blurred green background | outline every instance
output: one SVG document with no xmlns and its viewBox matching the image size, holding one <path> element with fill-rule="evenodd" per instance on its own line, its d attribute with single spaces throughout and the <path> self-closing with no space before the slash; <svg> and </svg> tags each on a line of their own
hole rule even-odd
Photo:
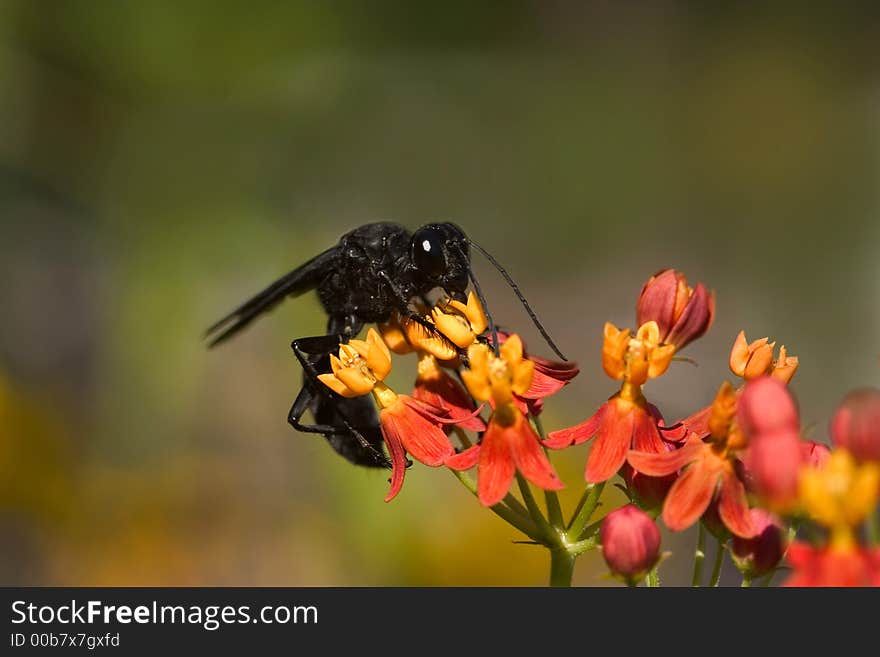
<svg viewBox="0 0 880 657">
<path fill-rule="evenodd" d="M 697 10 L 678 3 L 443 3 L 432 8 L 391 3 L 277 2 L 18 2 L 0 3 L 0 583 L 59 585 L 532 585 L 546 582 L 547 558 L 476 502 L 447 472 L 415 465 L 399 498 L 384 505 L 387 474 L 351 467 L 317 437 L 296 434 L 285 421 L 301 377 L 288 342 L 322 330 L 320 308 L 312 296 L 289 302 L 222 349 L 206 351 L 200 333 L 232 306 L 359 224 L 391 219 L 412 228 L 433 220 L 454 220 L 508 266 L 565 352 L 582 363 L 583 375 L 547 405 L 544 423 L 550 430 L 581 421 L 615 390 L 598 360 L 603 322 L 631 325 L 642 281 L 660 267 L 674 266 L 716 290 L 719 310 L 711 333 L 684 352 L 699 364 L 678 363 L 646 392 L 673 419 L 706 405 L 727 373 L 727 352 L 738 330 L 783 341 L 802 364 L 793 382 L 811 438 L 826 440 L 829 415 L 848 388 L 880 380 L 879 252 L 880 28 L 877 14 L 803 5 Z M 535 352 L 549 355 L 500 277 L 476 262 L 497 319 L 523 333 Z M 664 534 L 666 582 L 685 583 L 694 537 Z M 569 486 L 562 500 L 569 511 L 580 492 L 585 447 L 553 457 Z M 608 585 L 595 553 L 579 561 L 576 584 Z"/>
</svg>

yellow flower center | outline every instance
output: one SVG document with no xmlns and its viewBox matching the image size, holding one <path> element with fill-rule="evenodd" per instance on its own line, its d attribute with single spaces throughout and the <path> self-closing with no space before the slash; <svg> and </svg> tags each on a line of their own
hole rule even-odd
<svg viewBox="0 0 880 657">
<path fill-rule="evenodd" d="M 656 322 L 652 320 L 642 325 L 633 337 L 629 329 L 620 330 L 611 323 L 606 323 L 604 331 L 603 354 L 603 367 L 608 376 L 640 387 L 650 378 L 655 378 L 663 374 L 668 368 L 675 351 L 674 345 L 661 344 L 659 328 Z"/>
<path fill-rule="evenodd" d="M 512 335 L 501 345 L 498 358 L 487 345 L 477 343 L 472 344 L 468 350 L 469 369 L 462 371 L 462 378 L 473 398 L 482 401 L 493 401 L 496 412 L 496 420 L 515 419 L 509 412 L 513 405 L 514 394 L 521 395 L 527 391 L 531 384 L 534 372 L 534 362 L 523 358 L 522 343 L 518 335 Z"/>
<path fill-rule="evenodd" d="M 354 340 L 340 346 L 338 356 L 331 354 L 330 359 L 332 372 L 318 375 L 319 380 L 335 392 L 344 397 L 354 397 L 369 393 L 380 382 L 384 380 L 391 370 L 391 359 L 388 347 L 374 327 L 369 329 L 366 341 Z"/>
<path fill-rule="evenodd" d="M 450 300 L 445 303 L 436 305 L 431 312 L 432 318 L 437 329 L 459 348 L 465 349 L 475 342 L 477 336 L 483 333 L 487 327 L 487 321 L 483 310 L 478 298 L 470 291 L 466 304 L 455 300 Z"/>
<path fill-rule="evenodd" d="M 846 450 L 837 447 L 822 468 L 808 467 L 801 471 L 799 482 L 799 494 L 801 505 L 816 521 L 830 529 L 840 543 L 853 531 L 875 507 L 880 491 L 880 466 L 874 463 L 858 464 Z"/>
</svg>

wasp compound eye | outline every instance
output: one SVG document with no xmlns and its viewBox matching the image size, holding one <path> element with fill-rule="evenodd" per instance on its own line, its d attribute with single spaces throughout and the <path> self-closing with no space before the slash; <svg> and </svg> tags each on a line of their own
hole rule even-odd
<svg viewBox="0 0 880 657">
<path fill-rule="evenodd" d="M 435 227 L 425 227 L 416 231 L 412 239 L 412 260 L 419 272 L 433 278 L 437 278 L 445 273 L 447 266 L 443 248 L 445 239 L 443 234 Z"/>
</svg>

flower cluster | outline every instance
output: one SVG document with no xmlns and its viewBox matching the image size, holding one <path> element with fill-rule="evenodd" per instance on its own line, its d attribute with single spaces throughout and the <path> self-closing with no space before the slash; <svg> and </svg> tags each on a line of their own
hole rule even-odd
<svg viewBox="0 0 880 657">
<path fill-rule="evenodd" d="M 457 472 L 478 466 L 477 492 L 482 505 L 495 506 L 506 496 L 517 470 L 530 482 L 549 491 L 563 487 L 541 446 L 540 440 L 528 418 L 538 410 L 542 399 L 559 391 L 578 373 L 577 365 L 527 357 L 519 335 L 504 335 L 497 356 L 487 344 L 492 341 L 484 335 L 488 324 L 479 300 L 472 292 L 465 302 L 444 299 L 429 311 L 422 307 L 423 322 L 397 316 L 376 328 L 370 328 L 365 340 L 352 339 L 340 346 L 338 354 L 330 357 L 331 372 L 317 376 L 330 390 L 346 398 L 372 393 L 378 406 L 381 430 L 392 466 L 391 486 L 385 501 L 393 499 L 402 489 L 408 456 L 431 468 L 445 465 Z M 416 379 L 412 395 L 398 394 L 384 382 L 391 370 L 391 352 L 400 355 L 415 353 L 418 359 Z M 456 429 L 462 446 L 458 454 L 448 433 Z M 481 415 L 484 404 L 478 402 L 489 402 L 492 411 L 487 422 Z M 472 444 L 465 431 L 476 432 L 478 444 Z"/>
<path fill-rule="evenodd" d="M 478 298 L 471 292 L 466 301 L 442 300 L 432 308 L 419 307 L 417 317 L 397 317 L 340 346 L 320 380 L 334 393 L 347 397 L 372 394 L 377 404 L 384 443 L 393 466 L 388 501 L 400 493 L 409 457 L 427 466 L 448 468 L 488 507 L 531 539 L 551 550 L 551 584 L 569 584 L 575 557 L 599 547 L 612 574 L 629 585 L 657 585 L 661 555 L 659 521 L 674 533 L 698 526 L 693 583 L 700 586 L 707 533 L 716 538 L 717 550 L 710 583 L 717 586 L 726 553 L 742 574 L 744 586 L 761 577 L 766 583 L 786 564 L 788 586 L 880 585 L 880 518 L 876 517 L 880 487 L 880 390 L 860 389 L 846 396 L 831 421 L 831 445 L 804 439 L 797 405 L 788 387 L 799 366 L 799 359 L 767 337 L 749 341 L 742 330 L 734 337 L 727 361 L 735 382 L 721 381 L 710 403 L 669 424 L 644 390 L 668 371 L 681 351 L 711 328 L 715 313 L 715 296 L 701 282 L 691 287 L 682 273 L 667 268 L 648 279 L 636 302 L 635 330 L 605 323 L 601 348 L 601 371 L 616 383 L 611 395 L 584 422 L 544 434 L 539 418 L 546 398 L 563 390 L 580 371 L 575 364 L 530 356 L 518 334 L 487 330 L 488 323 Z M 570 519 L 565 519 L 556 491 L 565 487 L 547 453 L 585 444 L 591 444 L 584 467 L 586 487 Z M 395 393 L 386 383 L 393 354 L 417 356 L 415 384 L 411 395 Z M 605 484 L 618 476 L 627 503 L 594 521 Z M 546 517 L 529 486 L 545 491 Z M 518 481 L 522 502 L 510 491 L 514 480 Z"/>
</svg>

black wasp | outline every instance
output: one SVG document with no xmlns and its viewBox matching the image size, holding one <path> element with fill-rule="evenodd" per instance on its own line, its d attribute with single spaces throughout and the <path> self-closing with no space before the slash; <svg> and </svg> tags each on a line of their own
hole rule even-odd
<svg viewBox="0 0 880 657">
<path fill-rule="evenodd" d="M 295 339 L 292 348 L 303 369 L 303 385 L 289 413 L 288 420 L 293 427 L 302 432 L 322 434 L 339 454 L 355 464 L 376 467 L 391 467 L 382 449 L 383 440 L 376 410 L 370 395 L 344 399 L 319 382 L 318 374 L 331 371 L 329 355 L 336 352 L 340 344 L 356 336 L 367 323 L 387 322 L 396 313 L 442 336 L 428 319 L 414 309 L 413 302 L 424 301 L 429 293 L 439 288 L 453 299 L 464 300 L 469 281 L 482 304 L 496 345 L 495 326 L 470 262 L 470 246 L 482 253 L 499 271 L 512 288 L 550 347 L 564 359 L 512 279 L 494 258 L 453 223 L 437 223 L 425 225 L 413 233 L 398 224 L 382 222 L 363 225 L 342 236 L 338 243 L 290 272 L 244 303 L 207 330 L 208 346 L 215 346 L 239 332 L 257 317 L 273 308 L 285 298 L 316 290 L 328 318 L 326 335 Z M 306 410 L 311 410 L 315 424 L 303 424 L 301 420 Z"/>
</svg>

